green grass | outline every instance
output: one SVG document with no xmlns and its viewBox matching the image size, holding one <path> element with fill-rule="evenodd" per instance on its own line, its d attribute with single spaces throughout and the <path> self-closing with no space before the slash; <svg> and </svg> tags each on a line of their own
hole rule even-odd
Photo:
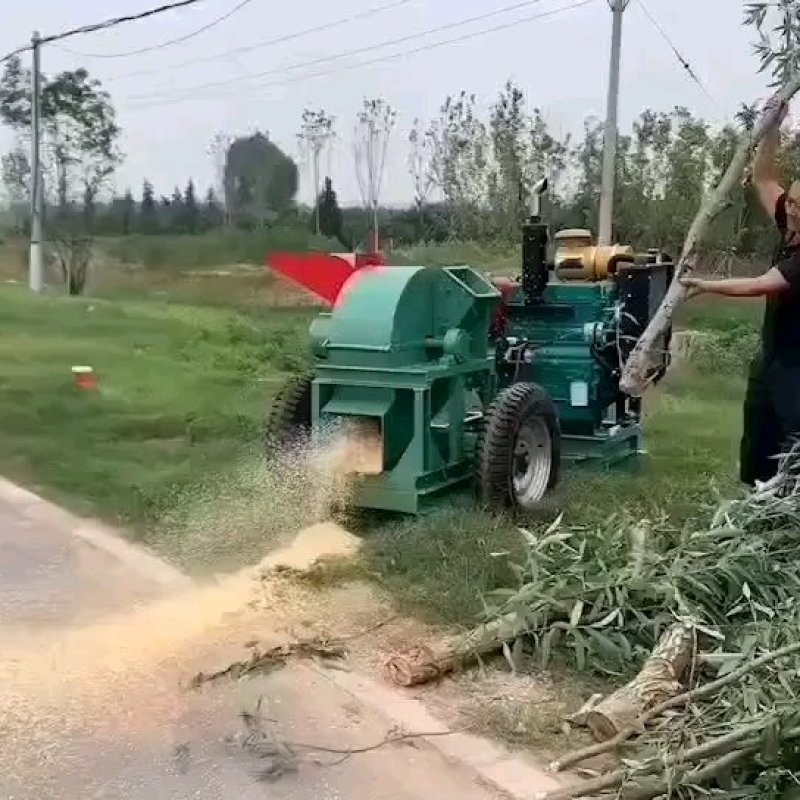
<svg viewBox="0 0 800 800">
<path fill-rule="evenodd" d="M 738 298 L 726 298 L 707 295 L 692 299 L 681 307 L 676 320 L 678 327 L 687 329 L 723 332 L 743 326 L 754 326 L 759 323 L 763 314 L 764 303 L 762 299 Z"/>
<path fill-rule="evenodd" d="M 421 244 L 413 247 L 396 250 L 391 253 L 391 262 L 400 265 L 417 265 L 446 266 L 466 264 L 480 270 L 487 271 L 493 274 L 510 276 L 518 274 L 521 256 L 518 248 L 494 245 L 484 245 L 474 242 L 456 242 L 445 244 Z"/>
<path fill-rule="evenodd" d="M 4 321 L 0 352 L 0 470 L 83 513 L 93 513 L 124 524 L 183 563 L 240 563 L 260 554 L 264 538 L 292 529 L 303 506 L 302 482 L 266 474 L 253 458 L 270 400 L 279 383 L 304 360 L 310 309 L 269 307 L 271 286 L 263 274 L 196 277 L 197 285 L 155 270 L 144 270 L 148 278 L 137 292 L 127 285 L 108 288 L 105 298 L 32 297 L 21 286 L 0 286 L 0 317 Z M 711 351 L 699 355 L 699 369 L 675 372 L 647 398 L 646 434 L 649 453 L 637 475 L 619 471 L 601 475 L 580 472 L 568 473 L 557 501 L 569 520 L 586 523 L 620 510 L 650 516 L 666 513 L 682 521 L 701 512 L 713 489 L 734 491 L 742 393 L 743 343 L 752 340 L 757 312 L 751 307 L 705 302 L 691 306 L 690 326 L 719 332 Z M 494 553 L 513 552 L 520 542 L 515 523 L 465 510 L 418 519 L 360 523 L 367 535 L 367 565 L 407 608 L 432 620 L 467 624 L 481 608 L 481 595 L 510 580 L 509 564 Z M 72 388 L 71 365 L 92 364 L 101 378 L 101 391 L 95 395 Z M 244 302 L 241 281 L 246 281 L 253 303 Z M 533 528 L 545 523 L 540 517 L 520 522 Z M 270 491 L 290 498 L 280 506 Z M 732 307 L 740 316 L 731 324 L 727 313 Z"/>
<path fill-rule="evenodd" d="M 175 492 L 234 466 L 245 448 L 258 439 L 263 419 L 278 382 L 304 360 L 305 344 L 302 333 L 309 317 L 305 310 L 273 309 L 268 315 L 248 316 L 225 310 L 165 304 L 32 296 L 20 287 L 0 288 L 0 318 L 4 321 L 0 344 L 0 471 L 85 512 L 90 512 L 140 528 L 157 518 Z M 71 366 L 90 364 L 100 377 L 101 389 L 97 393 L 78 391 L 72 385 Z"/>
<path fill-rule="evenodd" d="M 675 376 L 649 396 L 646 429 L 648 453 L 636 475 L 619 470 L 601 474 L 575 470 L 564 474 L 564 488 L 552 507 L 552 513 L 526 519 L 505 520 L 467 510 L 446 512 L 415 520 L 405 520 L 370 529 L 366 547 L 368 567 L 394 595 L 401 607 L 426 620 L 466 625 L 473 624 L 482 607 L 481 596 L 499 586 L 514 585 L 511 563 L 521 544 L 517 524 L 539 530 L 552 519 L 556 510 L 564 509 L 566 521 L 585 525 L 619 512 L 654 518 L 666 513 L 679 522 L 704 514 L 717 492 L 728 493 L 735 491 L 741 404 L 744 388 L 742 379 L 722 374 L 700 374 L 691 370 Z M 511 559 L 492 554 L 510 553 Z"/>
<path fill-rule="evenodd" d="M 248 231 L 219 229 L 196 235 L 154 234 L 101 239 L 97 240 L 97 248 L 106 258 L 124 265 L 137 265 L 149 269 L 176 271 L 191 269 L 216 269 L 226 265 L 244 264 L 263 265 L 268 254 L 272 252 L 317 250 L 337 252 L 342 247 L 337 241 L 312 235 L 301 225 L 271 227 L 260 231 Z"/>
</svg>

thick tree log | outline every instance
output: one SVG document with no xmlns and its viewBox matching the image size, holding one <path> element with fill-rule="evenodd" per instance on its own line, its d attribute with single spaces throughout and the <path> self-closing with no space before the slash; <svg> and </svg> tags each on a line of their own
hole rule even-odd
<svg viewBox="0 0 800 800">
<path fill-rule="evenodd" d="M 508 614 L 473 630 L 462 636 L 453 637 L 434 647 L 415 646 L 392 656 L 386 663 L 385 667 L 389 679 L 397 685 L 407 687 L 432 681 L 458 668 L 466 662 L 486 653 L 498 650 L 507 642 L 517 638 L 525 632 L 524 625 L 517 614 Z"/>
<path fill-rule="evenodd" d="M 671 324 L 676 310 L 687 294 L 680 280 L 691 273 L 695 266 L 699 246 L 713 221 L 726 207 L 729 195 L 741 177 L 747 166 L 754 148 L 778 120 L 782 105 L 787 103 L 800 89 L 800 72 L 793 77 L 770 99 L 753 130 L 743 133 L 730 164 L 717 187 L 703 202 L 688 232 L 680 259 L 675 270 L 674 278 L 661 305 L 631 353 L 624 367 L 620 383 L 622 391 L 631 396 L 641 396 L 649 385 L 656 356 L 654 349 Z"/>
<path fill-rule="evenodd" d="M 694 657 L 696 634 L 693 626 L 687 623 L 677 623 L 669 628 L 661 638 L 641 670 L 635 678 L 600 702 L 587 713 L 586 724 L 596 741 L 606 741 L 615 737 L 622 731 L 634 725 L 648 711 L 665 700 L 681 693 L 684 689 L 682 680 Z"/>
<path fill-rule="evenodd" d="M 781 658 L 800 653 L 800 642 L 794 642 L 751 661 L 709 683 L 668 698 L 643 714 L 635 724 L 623 729 L 614 738 L 575 751 L 564 756 L 550 765 L 551 771 L 561 771 L 592 758 L 614 750 L 623 744 L 632 736 L 642 730 L 647 723 L 673 708 L 714 695 L 722 689 L 740 680 L 746 675 Z"/>
<path fill-rule="evenodd" d="M 667 630 L 658 642 L 639 673 L 632 681 L 611 694 L 591 709 L 586 716 L 586 725 L 597 742 L 604 742 L 614 738 L 621 731 L 631 727 L 648 711 L 670 697 L 674 697 L 683 691 L 683 677 L 694 656 L 696 637 L 694 627 L 687 623 L 676 623 Z"/>
</svg>

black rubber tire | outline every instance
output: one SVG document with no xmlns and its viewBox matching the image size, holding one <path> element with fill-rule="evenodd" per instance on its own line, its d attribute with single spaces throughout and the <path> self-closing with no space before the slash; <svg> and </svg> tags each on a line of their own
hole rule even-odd
<svg viewBox="0 0 800 800">
<path fill-rule="evenodd" d="M 518 433 L 523 425 L 530 419 L 537 418 L 543 421 L 551 437 L 551 465 L 547 488 L 548 492 L 558 484 L 560 472 L 561 440 L 556 407 L 546 391 L 537 384 L 520 382 L 511 385 L 499 393 L 486 411 L 476 447 L 477 474 L 476 479 L 479 502 L 489 510 L 501 512 L 520 507 L 514 492 L 512 478 L 513 456 Z"/>
<path fill-rule="evenodd" d="M 305 373 L 291 378 L 280 388 L 274 399 L 267 421 L 265 435 L 265 444 L 268 451 L 273 452 L 306 438 L 310 435 L 312 421 L 311 408 L 311 393 L 313 373 Z"/>
</svg>

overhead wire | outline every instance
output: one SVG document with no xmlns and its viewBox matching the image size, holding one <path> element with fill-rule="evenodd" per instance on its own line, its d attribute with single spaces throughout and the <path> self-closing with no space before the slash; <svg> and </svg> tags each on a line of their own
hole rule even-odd
<svg viewBox="0 0 800 800">
<path fill-rule="evenodd" d="M 543 0 L 520 0 L 522 1 L 484 13 L 430 28 L 410 34 L 366 45 L 331 55 L 316 58 L 268 70 L 243 75 L 232 78 L 186 87 L 180 87 L 157 93 L 131 96 L 131 100 L 147 99 L 152 96 L 161 96 L 165 94 L 171 96 L 185 92 L 192 92 L 221 88 L 234 84 L 239 85 L 242 81 L 271 76 L 328 63 L 350 57 L 401 44 L 444 31 L 460 27 L 484 20 L 495 15 L 507 13 L 537 4 Z M 509 27 L 517 22 L 505 26 Z"/>
<path fill-rule="evenodd" d="M 83 58 L 109 59 L 130 57 L 156 51 L 177 44 L 185 42 L 215 27 L 228 19 L 252 2 L 254 0 L 241 0 L 238 4 L 213 20 L 190 32 L 175 38 L 164 41 L 154 45 L 128 51 L 108 53 L 88 53 L 75 51 L 59 45 L 60 49 L 73 55 Z"/>
<path fill-rule="evenodd" d="M 38 38 L 38 45 L 48 44 L 78 35 L 96 32 L 109 29 L 120 25 L 145 19 L 163 13 L 197 4 L 204 0 L 176 0 L 176 2 L 165 4 L 136 13 L 107 19 L 100 22 L 82 26 L 55 34 Z M 33 49 L 33 43 L 20 47 L 0 57 L 1 64 L 16 56 Z"/>
<path fill-rule="evenodd" d="M 402 58 L 444 46 L 466 41 L 511 28 L 515 26 L 580 8 L 595 2 L 597 0 L 580 0 L 567 5 L 523 17 L 512 21 L 447 39 L 390 54 L 328 70 L 283 79 L 247 87 L 248 91 L 253 92 L 297 82 L 326 76 L 340 72 L 348 71 Z M 183 87 L 180 91 L 184 94 L 176 96 L 172 94 L 133 96 L 125 99 L 132 101 L 136 108 L 149 107 L 195 99 L 203 99 L 197 92 L 208 87 L 204 85 L 197 87 Z M 230 84 L 238 84 L 243 79 L 261 76 L 258 74 L 226 81 L 221 85 L 216 83 L 214 88 L 223 88 Z M 362 51 L 361 50 L 335 55 L 336 59 Z M 268 74 L 280 73 L 290 68 L 271 70 Z M 152 102 L 136 102 L 140 100 L 151 100 Z M 292 68 L 299 68 L 298 64 Z"/>
<path fill-rule="evenodd" d="M 14 50 L 7 53 L 0 58 L 0 64 L 5 62 L 19 55 L 32 49 L 32 45 L 27 45 L 18 48 Z"/>
<path fill-rule="evenodd" d="M 121 80 L 133 77 L 162 73 L 164 69 L 172 71 L 197 64 L 244 54 L 294 40 L 309 35 L 327 31 L 355 22 L 416 2 L 418 0 L 392 0 L 394 1 L 370 8 L 352 15 L 290 33 L 281 35 L 249 45 L 239 47 L 212 54 L 194 57 L 159 70 L 150 69 L 134 71 L 117 76 L 112 76 L 109 80 Z"/>
<path fill-rule="evenodd" d="M 204 0 L 177 0 L 177 1 L 136 13 L 112 18 L 99 22 L 68 30 L 58 34 L 42 37 L 40 43 L 45 44 L 84 34 L 106 30 L 120 25 L 145 19 L 163 13 L 197 4 Z"/>
<path fill-rule="evenodd" d="M 705 85 L 700 79 L 691 65 L 678 49 L 669 35 L 650 10 L 645 0 L 639 0 L 639 5 L 644 13 L 671 49 L 678 61 L 690 77 L 713 103 L 718 106 L 718 102 Z"/>
</svg>

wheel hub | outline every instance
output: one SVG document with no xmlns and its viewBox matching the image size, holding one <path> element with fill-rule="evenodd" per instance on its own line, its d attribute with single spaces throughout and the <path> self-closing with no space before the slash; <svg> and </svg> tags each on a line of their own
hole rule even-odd
<svg viewBox="0 0 800 800">
<path fill-rule="evenodd" d="M 512 486 L 516 502 L 523 507 L 530 507 L 540 502 L 547 491 L 551 473 L 552 459 L 552 446 L 549 430 L 543 420 L 535 419 L 522 425 L 517 435 L 512 460 Z"/>
</svg>

